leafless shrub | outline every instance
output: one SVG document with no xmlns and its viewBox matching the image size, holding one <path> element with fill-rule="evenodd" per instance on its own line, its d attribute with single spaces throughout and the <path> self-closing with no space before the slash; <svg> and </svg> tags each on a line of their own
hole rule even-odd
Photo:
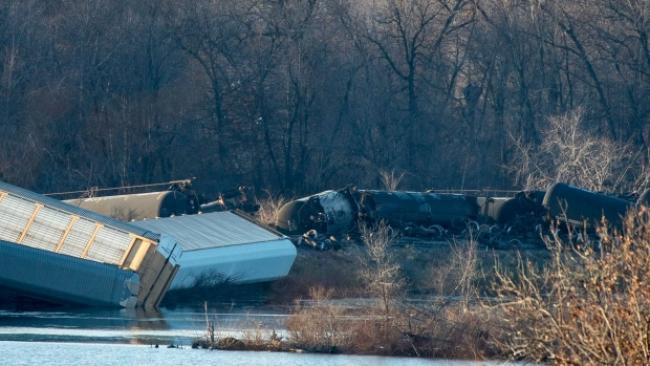
<svg viewBox="0 0 650 366">
<path fill-rule="evenodd" d="M 437 294 L 447 296 L 451 295 L 458 296 L 464 299 L 475 298 L 478 294 L 476 281 L 479 276 L 479 267 L 478 249 L 477 242 L 471 237 L 464 240 L 458 240 L 454 239 L 449 245 L 449 253 L 444 263 L 440 263 L 430 268 L 429 280 Z"/>
<path fill-rule="evenodd" d="M 596 191 L 611 190 L 615 191 L 636 189 L 634 176 L 644 176 L 639 172 L 644 169 L 637 164 L 640 153 L 628 145 L 612 141 L 605 137 L 598 137 L 586 130 L 583 124 L 583 111 L 579 108 L 572 112 L 548 119 L 548 127 L 542 134 L 542 142 L 536 147 L 526 144 L 517 138 L 513 138 L 517 154 L 514 165 L 515 180 L 527 189 L 544 188 L 550 184 L 558 181 L 565 182 Z"/>
<path fill-rule="evenodd" d="M 453 301 L 433 301 L 429 304 L 410 304 L 406 299 L 405 282 L 399 263 L 395 258 L 393 245 L 397 239 L 390 227 L 382 223 L 373 227 L 362 227 L 361 234 L 367 253 L 360 257 L 361 265 L 359 276 L 366 295 L 375 301 L 361 308 L 348 308 L 330 301 L 333 291 L 320 288 L 311 291 L 311 296 L 314 301 L 310 306 L 298 306 L 286 325 L 291 333 L 290 342 L 294 342 L 296 346 L 314 351 L 419 356 L 424 357 L 481 358 L 490 353 L 487 349 L 484 310 L 474 305 L 477 259 L 476 244 L 471 240 L 464 244 L 457 243 L 454 248 L 455 267 L 449 281 L 454 283 L 449 286 L 461 298 Z"/>
<path fill-rule="evenodd" d="M 556 236 L 547 242 L 554 255 L 552 259 L 543 269 L 521 260 L 516 272 L 509 273 L 497 267 L 498 279 L 495 292 L 502 303 L 495 308 L 500 315 L 501 323 L 500 330 L 495 338 L 496 344 L 513 358 L 525 358 L 533 361 L 569 365 L 638 365 L 650 363 L 650 350 L 648 336 L 650 321 L 650 212 L 645 208 L 627 217 L 624 232 L 620 234 L 612 234 L 605 226 L 599 230 L 600 241 L 580 248 L 566 243 Z"/>
<path fill-rule="evenodd" d="M 267 198 L 263 199 L 258 202 L 259 208 L 256 214 L 257 220 L 262 223 L 266 225 L 272 226 L 276 225 L 280 208 L 288 201 L 282 197 L 274 197 L 270 196 Z"/>
<path fill-rule="evenodd" d="M 223 332 L 218 329 L 216 316 L 210 317 L 208 310 L 208 303 L 204 301 L 204 312 L 206 331 L 204 335 L 194 340 L 192 344 L 192 348 L 216 349 L 225 350 L 246 350 L 269 351 L 288 351 L 288 345 L 283 337 L 280 336 L 273 330 L 269 335 L 259 322 L 251 323 L 252 326 L 247 328 L 242 332 L 242 336 L 234 337 Z"/>
<path fill-rule="evenodd" d="M 381 302 L 381 307 L 385 317 L 389 317 L 400 297 L 403 293 L 405 283 L 401 271 L 400 266 L 391 252 L 390 247 L 395 241 L 397 237 L 395 232 L 387 225 L 383 223 L 379 223 L 376 227 L 372 228 L 365 226 L 359 227 L 368 255 L 362 258 L 361 269 L 361 277 L 370 296 L 379 298 Z"/>
<path fill-rule="evenodd" d="M 314 303 L 307 306 L 299 306 L 287 322 L 287 327 L 290 331 L 292 340 L 299 346 L 313 351 L 328 352 L 343 352 L 385 354 L 407 354 L 408 347 L 403 332 L 405 322 L 401 307 L 404 284 L 399 265 L 391 252 L 390 248 L 396 238 L 395 233 L 386 225 L 381 223 L 374 227 L 362 227 L 361 232 L 366 251 L 358 255 L 360 267 L 358 275 L 365 294 L 375 301 L 361 309 L 349 310 L 345 306 L 333 304 L 330 300 L 334 291 L 316 287 L 309 293 Z"/>
<path fill-rule="evenodd" d="M 294 310 L 293 314 L 287 319 L 286 326 L 290 333 L 291 340 L 298 347 L 313 351 L 326 352 L 333 352 L 339 349 L 350 347 L 351 341 L 351 330 L 350 324 L 344 321 L 343 317 L 345 313 L 343 307 L 333 304 L 329 301 L 332 295 L 332 291 L 321 287 L 315 287 L 310 292 L 312 303 L 308 305 L 298 305 Z"/>
<path fill-rule="evenodd" d="M 650 161 L 650 151 L 647 152 L 648 155 L 643 159 L 640 158 L 639 160 L 642 161 L 634 182 L 633 187 L 639 193 L 645 190 L 650 188 L 650 165 L 644 162 Z"/>
<path fill-rule="evenodd" d="M 395 191 L 397 190 L 405 175 L 404 172 L 398 174 L 394 169 L 389 171 L 382 169 L 379 173 L 381 181 L 385 189 L 389 191 Z"/>
<path fill-rule="evenodd" d="M 208 311 L 208 303 L 204 301 L 204 313 L 206 329 L 206 340 L 211 344 L 215 344 L 217 338 L 216 333 L 216 319 L 210 319 L 210 317 Z"/>
<path fill-rule="evenodd" d="M 469 238 L 460 248 L 458 244 L 451 246 L 454 254 L 454 262 L 458 272 L 456 284 L 455 292 L 459 294 L 462 299 L 466 303 L 478 296 L 478 291 L 476 287 L 476 280 L 479 275 L 478 271 L 477 244 L 473 238 Z"/>
<path fill-rule="evenodd" d="M 425 345 L 419 344 L 419 352 L 436 357 L 481 359 L 494 353 L 487 341 L 489 323 L 485 320 L 489 318 L 484 310 L 477 306 L 479 298 L 479 280 L 483 278 L 479 264 L 478 246 L 474 236 L 470 231 L 464 240 L 453 240 L 449 247 L 450 252 L 448 263 L 442 267 L 436 266 L 431 268 L 431 282 L 437 282 L 439 299 L 431 302 L 428 308 L 416 310 L 415 315 L 420 321 L 411 320 L 409 324 L 414 334 L 426 337 L 429 341 Z"/>
</svg>

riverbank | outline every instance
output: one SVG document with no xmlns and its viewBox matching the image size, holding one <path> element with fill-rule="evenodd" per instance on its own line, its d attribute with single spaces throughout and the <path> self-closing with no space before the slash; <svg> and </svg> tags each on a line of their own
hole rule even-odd
<svg viewBox="0 0 650 366">
<path fill-rule="evenodd" d="M 269 287 L 265 300 L 256 302 L 211 302 L 203 309 L 180 304 L 151 314 L 122 310 L 81 312 L 77 310 L 48 312 L 0 311 L 0 341 L 134 343 L 164 347 L 172 344 L 205 349 L 275 351 L 298 353 L 353 354 L 468 360 L 514 359 L 553 364 L 601 364 L 594 357 L 606 360 L 605 364 L 618 364 L 616 360 L 633 360 L 627 364 L 647 364 L 645 336 L 650 312 L 650 284 L 650 213 L 645 211 L 631 218 L 625 233 L 617 234 L 600 230 L 598 244 L 570 241 L 571 236 L 551 237 L 546 251 L 497 251 L 484 249 L 471 240 L 438 244 L 406 243 L 381 230 L 365 235 L 363 244 L 331 252 L 301 251 L 300 260 L 286 281 Z M 293 291 L 280 294 L 282 288 Z"/>
<path fill-rule="evenodd" d="M 279 366 L 365 366 L 388 365 L 419 366 L 480 366 L 502 365 L 501 363 L 485 362 L 477 363 L 469 361 L 453 361 L 441 360 L 437 361 L 408 358 L 365 356 L 300 354 L 284 353 L 232 351 L 227 352 L 211 351 L 198 351 L 187 348 L 174 348 L 119 344 L 61 343 L 42 342 L 0 342 L 0 351 L 4 365 L 78 365 L 82 366 L 111 365 L 148 365 L 165 366 L 214 364 L 225 366 Z M 56 359 L 52 358 L 55 351 Z"/>
<path fill-rule="evenodd" d="M 516 268 L 518 260 L 530 261 L 541 266 L 551 258 L 548 249 L 539 245 L 501 250 L 493 249 L 464 238 L 441 241 L 427 241 L 408 237 L 398 239 L 398 243 L 389 249 L 390 258 L 399 268 L 407 296 L 416 297 L 458 297 L 462 289 L 458 286 L 460 282 L 471 282 L 473 287 L 482 295 L 489 296 L 492 291 L 491 286 L 495 282 L 494 268 L 497 263 L 506 268 Z M 319 251 L 299 246 L 295 263 L 288 276 L 271 284 L 265 297 L 268 302 L 274 304 L 289 304 L 298 299 L 309 299 L 312 288 L 322 287 L 330 290 L 333 298 L 349 298 L 368 297 L 367 289 L 360 275 L 363 265 L 369 261 L 367 250 L 361 242 L 349 241 L 339 250 Z"/>
<path fill-rule="evenodd" d="M 437 304 L 437 308 L 422 308 L 420 303 L 404 309 L 404 316 L 385 316 L 379 302 L 367 300 L 364 306 L 349 306 L 342 302 L 321 299 L 296 307 L 285 322 L 286 329 L 280 333 L 262 329 L 254 329 L 235 337 L 219 332 L 219 323 L 211 323 L 204 335 L 192 343 L 193 348 L 220 350 L 235 350 L 330 354 L 347 354 L 413 357 L 435 359 L 483 360 L 490 359 L 505 359 L 506 355 L 491 344 L 489 324 L 487 314 L 479 306 L 453 302 Z"/>
<path fill-rule="evenodd" d="M 500 263 L 514 267 L 521 254 L 540 263 L 548 258 L 548 251 L 536 249 L 524 252 L 488 250 L 480 247 L 472 239 L 441 242 L 428 242 L 396 237 L 388 230 L 380 228 L 362 242 L 346 242 L 340 250 L 324 252 L 301 248 L 293 270 L 288 277 L 271 285 L 268 301 L 273 304 L 293 304 L 285 323 L 286 331 L 282 337 L 274 333 L 268 339 L 254 333 L 245 338 L 220 337 L 218 319 L 206 319 L 206 335 L 193 343 L 196 348 L 231 350 L 256 350 L 293 352 L 363 354 L 453 359 L 503 359 L 507 356 L 491 343 L 494 316 L 486 306 L 492 290 L 489 286 L 494 280 L 494 265 Z"/>
<path fill-rule="evenodd" d="M 281 350 L 296 349 L 311 352 L 390 355 L 454 359 L 520 359 L 538 363 L 589 365 L 596 364 L 649 364 L 650 352 L 647 333 L 650 306 L 650 210 L 642 208 L 627 217 L 623 232 L 612 231 L 605 226 L 598 228 L 596 235 L 574 230 L 551 230 L 545 238 L 546 251 L 485 251 L 471 238 L 423 248 L 403 243 L 389 228 L 380 226 L 362 233 L 363 247 L 350 247 L 328 257 L 305 254 L 295 269 L 296 273 L 276 288 L 291 289 L 282 296 L 298 295 L 311 301 L 307 306 L 302 302 L 294 306 L 286 322 L 287 337 L 274 339 L 263 346 Z M 361 294 L 367 301 L 363 306 L 352 306 L 339 300 L 341 294 Z M 231 343 L 242 349 L 250 345 L 241 339 L 223 344 L 211 340 L 205 346 L 227 349 Z M 408 302 L 415 294 L 427 294 L 417 303 Z"/>
</svg>

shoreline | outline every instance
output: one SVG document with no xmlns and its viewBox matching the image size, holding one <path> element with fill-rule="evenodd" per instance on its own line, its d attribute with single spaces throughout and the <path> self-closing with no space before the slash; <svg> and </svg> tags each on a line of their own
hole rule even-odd
<svg viewBox="0 0 650 366">
<path fill-rule="evenodd" d="M 137 345 L 121 344 L 93 344 L 36 342 L 28 344 L 21 342 L 0 342 L 0 348 L 7 359 L 11 361 L 26 360 L 32 364 L 38 364 L 48 359 L 53 349 L 57 349 L 60 353 L 59 358 L 63 364 L 77 360 L 83 359 L 84 364 L 110 364 L 103 360 L 107 355 L 115 354 L 123 364 L 143 364 L 148 363 L 158 365 L 196 364 L 208 362 L 224 365 L 240 365 L 244 364 L 267 365 L 302 365 L 306 364 L 321 365 L 373 365 L 379 362 L 390 362 L 402 365 L 423 366 L 476 365 L 475 361 L 467 360 L 432 360 L 401 357 L 392 357 L 368 355 L 325 354 L 254 351 L 220 351 L 198 350 L 204 352 L 197 352 L 186 347 L 182 348 L 153 347 Z M 487 360 L 480 363 L 483 365 L 520 365 Z M 23 354 L 27 349 L 31 351 L 28 355 Z"/>
</svg>

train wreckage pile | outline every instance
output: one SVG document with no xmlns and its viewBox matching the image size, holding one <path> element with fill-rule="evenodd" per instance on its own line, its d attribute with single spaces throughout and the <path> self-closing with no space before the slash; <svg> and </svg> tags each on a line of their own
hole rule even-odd
<svg viewBox="0 0 650 366">
<path fill-rule="evenodd" d="M 279 209 L 276 222 L 269 228 L 253 219 L 259 207 L 252 190 L 243 187 L 220 194 L 216 200 L 209 201 L 195 191 L 189 181 L 175 181 L 165 191 L 70 199 L 62 201 L 0 182 L 0 287 L 48 301 L 87 305 L 156 308 L 169 289 L 189 290 L 224 280 L 234 284 L 274 281 L 287 275 L 296 257 L 296 245 L 323 250 L 340 247 L 342 242 L 358 236 L 361 227 L 384 222 L 408 238 L 419 238 L 426 243 L 473 235 L 481 243 L 493 248 L 518 248 L 543 245 L 542 237 L 555 221 L 561 221 L 579 226 L 593 233 L 604 218 L 615 229 L 622 229 L 623 218 L 630 209 L 650 203 L 650 190 L 638 195 L 615 196 L 588 191 L 562 183 L 556 183 L 544 191 L 523 191 L 508 197 L 472 194 L 367 190 L 350 188 L 327 191 L 291 201 Z"/>
<path fill-rule="evenodd" d="M 511 197 L 496 197 L 447 193 L 365 190 L 350 188 L 337 191 L 330 190 L 292 201 L 281 207 L 276 225 L 278 230 L 294 238 L 294 242 L 323 250 L 337 247 L 340 236 L 359 232 L 359 225 L 372 225 L 382 221 L 397 230 L 404 236 L 440 240 L 470 233 L 481 243 L 493 248 L 508 248 L 532 245 L 543 245 L 542 234 L 554 221 L 565 222 L 591 231 L 601 223 L 603 218 L 615 229 L 622 228 L 623 218 L 629 209 L 650 203 L 650 189 L 640 195 L 630 194 L 621 197 L 588 191 L 563 183 L 552 184 L 546 191 L 522 191 Z"/>
<path fill-rule="evenodd" d="M 388 224 L 404 237 L 417 238 L 427 241 L 444 241 L 457 236 L 464 237 L 471 233 L 480 243 L 492 248 L 516 248 L 543 245 L 542 236 L 554 222 L 565 222 L 593 231 L 604 219 L 614 228 L 621 229 L 622 219 L 630 208 L 650 203 L 650 189 L 641 194 L 615 195 L 588 191 L 563 183 L 555 183 L 546 190 L 513 192 L 510 196 L 484 194 L 475 191 L 471 194 L 430 191 L 422 192 L 370 190 L 349 187 L 339 190 L 330 190 L 290 201 L 280 208 L 276 222 L 270 224 L 273 228 L 290 237 L 295 244 L 323 250 L 339 247 L 346 238 L 357 236 L 360 226 L 371 226 L 380 222 Z M 243 186 L 219 194 L 215 200 L 210 201 L 193 189 L 191 180 L 173 181 L 167 191 L 148 193 L 74 199 L 63 202 L 127 221 L 136 221 L 148 218 L 188 215 L 218 211 L 239 211 L 253 216 L 259 209 L 258 201 L 252 189 Z"/>
<path fill-rule="evenodd" d="M 266 282 L 287 276 L 296 256 L 296 248 L 285 236 L 261 226 L 248 216 L 226 211 L 199 214 L 197 200 L 177 188 L 164 191 L 80 199 L 63 201 L 0 182 L 0 305 L 11 305 L 12 301 L 30 304 L 100 306 L 153 309 L 157 308 L 169 290 L 193 290 L 200 286 L 212 286 L 227 282 L 232 284 Z M 214 203 L 209 211 L 215 211 L 218 204 Z"/>
</svg>

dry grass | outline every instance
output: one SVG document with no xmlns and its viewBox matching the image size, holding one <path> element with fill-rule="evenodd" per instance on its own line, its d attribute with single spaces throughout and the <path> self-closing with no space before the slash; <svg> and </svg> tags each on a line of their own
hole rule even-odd
<svg viewBox="0 0 650 366">
<path fill-rule="evenodd" d="M 382 183 L 385 189 L 389 191 L 396 191 L 399 187 L 405 175 L 404 172 L 398 174 L 395 170 L 380 170 L 379 175 Z"/>
<path fill-rule="evenodd" d="M 342 305 L 331 300 L 331 291 L 321 288 L 315 288 L 312 292 L 312 303 L 297 305 L 287 322 L 287 327 L 290 332 L 290 341 L 294 347 L 313 352 L 398 355 L 411 354 L 408 344 L 401 341 L 407 338 L 402 333 L 395 317 L 386 317 L 379 304 L 362 309 Z"/>
<path fill-rule="evenodd" d="M 496 292 L 502 303 L 493 308 L 499 314 L 502 321 L 494 340 L 501 349 L 512 357 L 563 365 L 650 365 L 649 329 L 650 323 L 650 211 L 643 209 L 628 216 L 623 234 L 610 233 L 605 226 L 600 231 L 600 242 L 579 247 L 555 237 L 547 243 L 553 254 L 552 260 L 543 268 L 522 261 L 516 271 L 509 274 L 498 268 L 499 280 L 496 284 Z"/>
<path fill-rule="evenodd" d="M 356 264 L 346 255 L 346 277 L 354 277 L 361 294 L 373 299 L 366 307 L 352 307 L 333 300 L 337 292 L 323 287 L 315 287 L 306 295 L 314 301 L 296 305 L 286 325 L 290 334 L 288 339 L 265 340 L 258 336 L 248 336 L 239 343 L 232 340 L 216 340 L 217 347 L 228 348 L 291 350 L 300 349 L 315 352 L 326 352 L 471 359 L 507 358 L 564 365 L 650 365 L 650 210 L 643 208 L 627 217 L 624 233 L 613 233 L 602 227 L 598 242 L 576 244 L 558 236 L 558 231 L 550 230 L 555 236 L 547 238 L 548 251 L 545 260 L 522 256 L 501 256 L 491 273 L 484 273 L 487 258 L 471 238 L 448 247 L 447 267 L 442 268 L 432 261 L 432 272 L 441 278 L 441 291 L 448 295 L 437 300 L 415 303 L 408 301 L 402 262 L 396 258 L 395 235 L 384 225 L 362 230 L 366 254 L 356 253 Z M 492 288 L 490 301 L 485 299 L 486 287 Z M 322 268 L 321 275 L 333 274 L 335 270 Z M 356 275 L 349 269 L 357 267 Z"/>
<path fill-rule="evenodd" d="M 289 342 L 292 347 L 314 352 L 391 355 L 439 358 L 474 359 L 483 359 L 497 355 L 496 351 L 489 341 L 490 331 L 489 316 L 485 315 L 486 310 L 468 302 L 442 302 L 419 306 L 400 304 L 387 318 L 379 300 L 376 305 L 363 308 L 355 308 L 342 306 L 321 295 L 316 295 L 313 302 L 308 306 L 302 305 L 296 308 L 287 323 L 290 334 Z M 316 290 L 322 295 L 324 290 Z"/>
<path fill-rule="evenodd" d="M 459 265 L 453 277 L 456 281 L 454 288 L 461 297 L 451 301 L 434 301 L 414 304 L 407 301 L 404 276 L 392 245 L 397 239 L 388 226 L 381 224 L 373 228 L 362 228 L 361 232 L 367 253 L 360 262 L 360 276 L 366 296 L 375 301 L 363 307 L 346 307 L 330 301 L 333 292 L 319 288 L 312 291 L 311 297 L 314 301 L 308 306 L 298 306 L 287 323 L 294 346 L 317 352 L 343 352 L 348 353 L 479 359 L 494 353 L 487 341 L 489 332 L 484 329 L 487 317 L 482 314 L 485 310 L 476 305 L 475 296 L 476 245 L 456 246 L 455 253 Z"/>
<path fill-rule="evenodd" d="M 334 353 L 348 349 L 352 343 L 351 336 L 351 328 L 345 320 L 345 316 L 346 310 L 342 306 L 334 305 L 330 302 L 332 295 L 332 290 L 328 290 L 322 287 L 316 287 L 311 290 L 310 297 L 314 303 L 307 305 L 297 305 L 291 316 L 287 321 L 287 328 L 290 332 L 290 336 L 292 341 L 297 347 L 315 352 L 323 352 Z"/>
<path fill-rule="evenodd" d="M 339 252 L 299 251 L 299 257 L 291 276 L 277 283 L 274 292 L 283 294 L 276 302 L 285 302 L 287 298 L 311 299 L 308 303 L 298 302 L 287 324 L 291 336 L 287 341 L 290 347 L 315 352 L 330 352 L 472 359 L 480 359 L 506 356 L 489 341 L 497 333 L 499 317 L 493 315 L 498 309 L 482 307 L 478 297 L 487 295 L 497 277 L 492 271 L 496 260 L 511 268 L 515 268 L 519 257 L 511 251 L 491 251 L 480 249 L 473 237 L 448 243 L 418 244 L 417 248 L 408 243 L 400 242 L 386 225 L 362 229 L 363 246 L 352 245 Z M 335 299 L 351 297 L 370 298 L 376 300 L 362 307 L 352 306 Z M 525 254 L 530 261 L 542 265 L 549 257 L 543 250 Z M 441 295 L 427 302 L 412 303 L 407 298 L 414 293 Z"/>
<path fill-rule="evenodd" d="M 292 351 L 287 342 L 274 331 L 268 336 L 266 330 L 259 323 L 251 324 L 252 326 L 246 329 L 241 337 L 236 338 L 222 334 L 219 330 L 216 316 L 210 317 L 208 310 L 208 303 L 204 302 L 205 325 L 206 329 L 204 336 L 197 339 L 192 343 L 192 348 L 196 348 L 226 350 L 274 351 Z"/>
<path fill-rule="evenodd" d="M 256 214 L 257 220 L 263 224 L 269 226 L 275 226 L 277 222 L 280 209 L 288 200 L 282 197 L 272 197 L 270 194 L 267 198 L 259 200 L 258 201 L 259 208 Z"/>
</svg>

